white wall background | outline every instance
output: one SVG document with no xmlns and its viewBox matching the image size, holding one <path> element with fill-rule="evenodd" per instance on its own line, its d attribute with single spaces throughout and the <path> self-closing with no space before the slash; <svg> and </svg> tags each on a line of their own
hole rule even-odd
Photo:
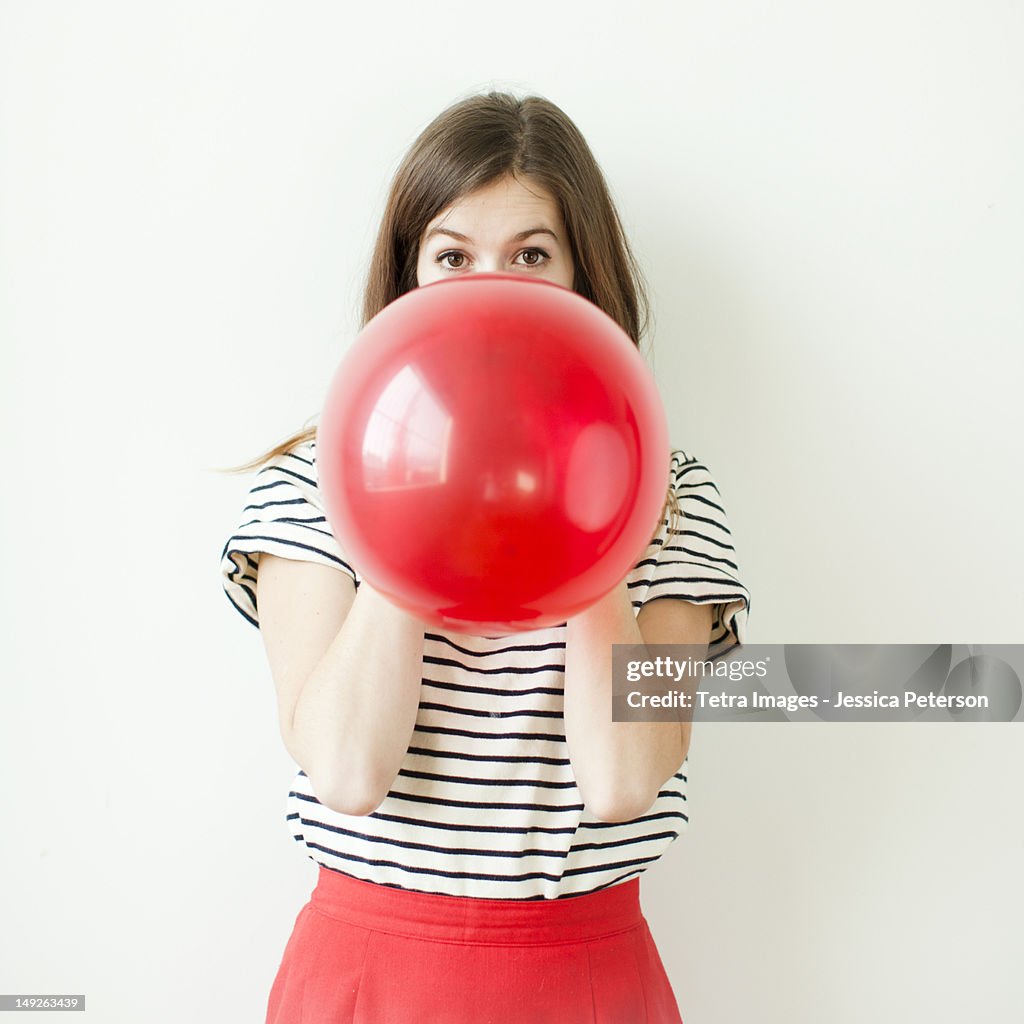
<svg viewBox="0 0 1024 1024">
<path fill-rule="evenodd" d="M 655 364 L 678 443 L 707 462 L 723 491 L 752 603 L 749 639 L 761 642 L 1024 642 L 1020 389 L 1024 342 L 1022 7 L 1008 1 L 555 2 L 543 5 L 143 3 L 0 4 L 0 311 L 4 453 L 2 774 L 0 992 L 86 992 L 90 1021 L 256 1021 L 315 869 L 286 832 L 283 801 L 294 769 L 277 736 L 273 690 L 260 639 L 221 595 L 217 561 L 251 480 L 211 471 L 260 452 L 317 411 L 327 379 L 356 326 L 360 284 L 389 174 L 420 128 L 453 99 L 491 84 L 548 95 L 578 122 L 606 171 L 655 291 Z M 694 733 L 688 832 L 644 878 L 644 904 L 688 1024 L 1017 1021 L 1024 834 L 1017 793 L 1024 770 L 1024 734 L 1017 725 L 715 725 Z"/>
</svg>

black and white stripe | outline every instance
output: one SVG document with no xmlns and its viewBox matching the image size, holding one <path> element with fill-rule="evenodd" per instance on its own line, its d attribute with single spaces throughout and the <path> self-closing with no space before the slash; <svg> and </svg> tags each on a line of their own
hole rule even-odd
<svg viewBox="0 0 1024 1024">
<path fill-rule="evenodd" d="M 319 804 L 303 771 L 298 771 L 286 803 L 291 832 L 315 862 L 387 886 L 451 895 L 510 899 L 560 898 L 592 892 L 637 876 L 656 860 L 687 825 L 686 761 L 643 816 L 628 822 L 599 822 L 582 805 L 567 753 L 563 722 L 565 625 L 499 638 L 425 632 L 422 688 L 418 716 L 409 750 L 387 797 L 376 811 L 362 818 L 338 814 Z M 684 517 L 670 536 L 665 524 L 626 581 L 635 610 L 654 598 L 670 596 L 714 605 L 710 656 L 717 657 L 744 638 L 750 596 L 741 581 L 721 495 L 705 466 L 678 449 L 672 453 L 672 479 Z M 257 475 L 238 526 L 223 548 L 221 566 L 224 590 L 239 613 L 258 628 L 255 586 L 261 552 L 333 566 L 361 582 L 357 569 L 346 560 L 327 524 L 317 485 L 314 441 L 307 441 L 268 463 Z"/>
</svg>

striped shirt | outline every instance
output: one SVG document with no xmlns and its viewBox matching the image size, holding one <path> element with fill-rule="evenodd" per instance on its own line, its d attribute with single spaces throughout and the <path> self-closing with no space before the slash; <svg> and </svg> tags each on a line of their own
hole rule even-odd
<svg viewBox="0 0 1024 1024">
<path fill-rule="evenodd" d="M 291 833 L 315 862 L 363 880 L 415 891 L 482 898 L 553 899 L 592 892 L 634 878 L 655 862 L 688 824 L 686 794 L 688 759 L 664 785 L 648 812 L 628 822 L 600 822 L 584 808 L 571 768 L 564 732 L 563 708 L 566 624 L 498 638 L 425 632 L 419 706 L 413 737 L 392 788 L 377 809 L 367 816 L 347 816 L 319 803 L 303 770 L 298 770 L 286 803 Z M 676 449 L 671 460 L 672 479 L 683 515 L 669 536 L 666 521 L 626 580 L 635 612 L 652 599 L 669 596 L 714 605 L 709 657 L 715 658 L 743 640 L 749 607 L 719 491 L 703 463 Z M 258 628 L 256 585 L 260 552 L 332 566 L 360 583 L 360 574 L 340 548 L 327 523 L 317 481 L 314 440 L 308 440 L 263 465 L 255 478 L 239 523 L 222 551 L 221 570 L 225 593 L 243 617 Z"/>
</svg>

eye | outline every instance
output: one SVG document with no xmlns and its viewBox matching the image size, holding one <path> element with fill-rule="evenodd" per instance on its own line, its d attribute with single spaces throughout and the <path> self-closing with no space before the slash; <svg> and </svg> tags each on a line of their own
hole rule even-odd
<svg viewBox="0 0 1024 1024">
<path fill-rule="evenodd" d="M 517 258 L 522 258 L 524 265 L 532 267 L 537 267 L 550 260 L 549 254 L 543 250 L 538 248 L 528 248 L 519 253 Z"/>
<path fill-rule="evenodd" d="M 434 261 L 441 265 L 447 269 L 460 269 L 465 265 L 466 257 L 464 253 L 456 250 L 449 250 L 439 254 Z"/>
</svg>

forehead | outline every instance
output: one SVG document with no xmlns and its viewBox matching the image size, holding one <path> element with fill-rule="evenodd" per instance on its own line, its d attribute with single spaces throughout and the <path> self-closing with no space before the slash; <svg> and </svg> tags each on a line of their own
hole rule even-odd
<svg viewBox="0 0 1024 1024">
<path fill-rule="evenodd" d="M 454 225 L 468 221 L 487 223 L 500 223 L 513 218 L 530 217 L 553 228 L 560 224 L 561 218 L 558 204 L 553 195 L 540 185 L 528 179 L 522 180 L 510 176 L 498 180 L 460 197 L 429 222 L 427 229 L 450 224 Z"/>
</svg>

